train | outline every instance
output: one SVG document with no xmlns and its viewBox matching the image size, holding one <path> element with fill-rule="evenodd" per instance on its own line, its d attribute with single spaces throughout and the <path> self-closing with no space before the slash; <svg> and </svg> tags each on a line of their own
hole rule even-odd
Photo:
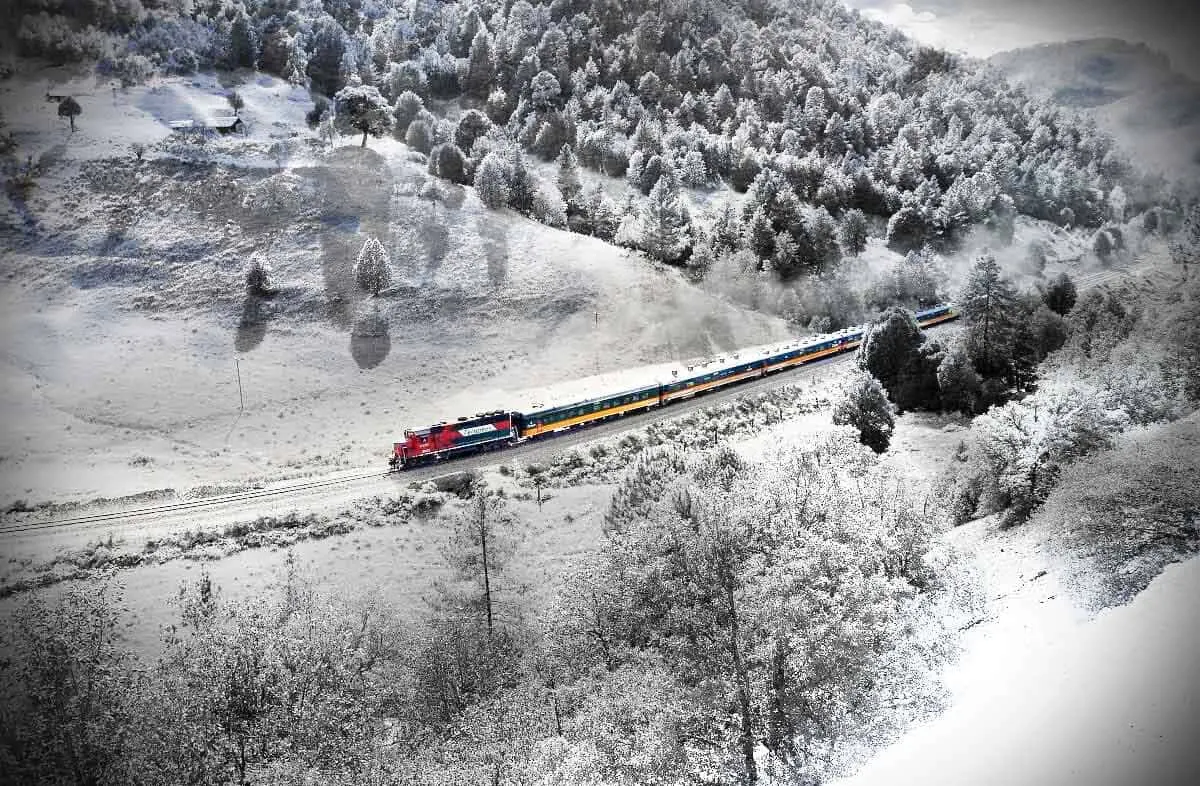
<svg viewBox="0 0 1200 786">
<path fill-rule="evenodd" d="M 669 378 L 664 376 L 634 387 L 604 393 L 571 403 L 547 406 L 537 403 L 518 409 L 502 409 L 458 418 L 455 422 L 442 422 L 420 429 L 404 431 L 402 441 L 394 442 L 389 467 L 397 471 L 485 451 L 514 446 L 523 442 L 629 414 L 640 413 L 722 388 L 741 383 L 856 349 L 861 342 L 866 326 L 858 326 L 833 333 L 807 338 L 785 345 L 742 351 L 701 363 L 671 368 Z M 942 304 L 915 312 L 916 322 L 923 328 L 957 319 L 961 314 L 952 304 Z"/>
</svg>

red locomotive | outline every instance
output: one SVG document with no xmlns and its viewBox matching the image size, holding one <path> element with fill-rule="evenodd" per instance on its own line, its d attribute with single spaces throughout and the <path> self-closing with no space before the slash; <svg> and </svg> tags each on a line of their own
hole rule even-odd
<svg viewBox="0 0 1200 786">
<path fill-rule="evenodd" d="M 519 419 L 516 414 L 502 411 L 496 411 L 469 417 L 463 417 L 452 423 L 439 423 L 420 430 L 408 430 L 404 432 L 405 441 L 394 443 L 393 454 L 389 462 L 392 469 L 400 469 L 493 447 L 515 444 L 519 440 L 518 423 Z"/>
</svg>

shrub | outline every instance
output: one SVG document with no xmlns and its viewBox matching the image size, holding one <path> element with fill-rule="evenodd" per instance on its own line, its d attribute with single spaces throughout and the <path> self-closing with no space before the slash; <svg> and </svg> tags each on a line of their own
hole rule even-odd
<svg viewBox="0 0 1200 786">
<path fill-rule="evenodd" d="M 852 380 L 835 406 L 832 419 L 835 424 L 853 426 L 858 432 L 859 441 L 877 453 L 881 453 L 887 450 L 894 427 L 894 420 L 889 403 L 880 383 L 871 374 L 859 373 Z"/>
</svg>

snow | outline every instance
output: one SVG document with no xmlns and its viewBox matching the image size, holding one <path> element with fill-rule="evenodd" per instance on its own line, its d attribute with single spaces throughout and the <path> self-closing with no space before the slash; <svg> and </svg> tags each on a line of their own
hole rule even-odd
<svg viewBox="0 0 1200 786">
<path fill-rule="evenodd" d="M 1200 771 L 1200 755 L 1194 736 L 1200 710 L 1200 620 L 1195 598 L 1200 597 L 1200 558 L 1172 565 L 1127 606 L 1108 609 L 1091 618 L 1072 603 L 1057 578 L 1059 559 L 1025 531 L 995 532 L 993 519 L 983 519 L 950 532 L 949 541 L 971 552 L 992 606 L 985 620 L 964 633 L 962 657 L 944 675 L 953 699 L 947 711 L 880 752 L 854 776 L 837 781 L 837 786 L 969 784 L 1017 786 L 1086 783 L 1091 786 L 1195 783 Z"/>
<path fill-rule="evenodd" d="M 53 156 L 69 155 L 72 160 L 87 160 L 129 155 L 130 144 L 140 143 L 150 147 L 171 137 L 170 124 L 180 121 L 211 122 L 233 114 L 225 96 L 235 89 L 246 104 L 238 113 L 246 125 L 246 133 L 221 140 L 220 145 L 239 148 L 293 137 L 292 131 L 307 131 L 303 116 L 313 106 L 306 90 L 271 76 L 255 74 L 239 79 L 207 72 L 187 77 L 158 77 L 143 85 L 114 89 L 114 82 L 91 74 L 81 75 L 66 67 L 41 69 L 33 77 L 15 77 L 0 83 L 0 102 L 28 110 L 5 118 L 20 147 L 20 152 L 37 160 L 48 152 Z M 76 119 L 76 133 L 71 133 L 69 123 L 57 115 L 58 104 L 44 99 L 46 93 L 77 96 L 82 112 Z M 268 161 L 264 144 L 258 154 L 263 162 Z"/>
<path fill-rule="evenodd" d="M 70 502 L 171 488 L 182 495 L 195 487 L 269 481 L 383 464 L 390 444 L 403 429 L 501 407 L 514 391 L 541 390 L 587 377 L 788 338 L 783 321 L 739 308 L 687 284 L 682 275 L 589 237 L 549 229 L 513 213 L 484 209 L 472 190 L 433 181 L 406 146 L 390 138 L 372 139 L 364 151 L 353 138 L 322 154 L 303 121 L 311 99 L 285 82 L 266 76 L 167 78 L 113 94 L 106 84 L 71 85 L 84 108 L 74 136 L 42 95 L 68 77 L 60 68 L 0 82 L 3 98 L 34 110 L 10 119 L 23 154 L 53 154 L 21 212 L 40 226 L 6 257 L 8 279 L 0 291 L 0 324 L 9 340 L 0 362 L 0 401 L 11 415 L 0 441 L 0 508 L 16 500 Z M 226 167 L 181 167 L 153 143 L 169 138 L 169 121 L 227 116 L 230 88 L 242 95 L 247 134 L 213 138 L 203 156 Z M 368 234 L 381 238 L 391 254 L 394 286 L 375 300 L 354 291 L 349 267 Z M 254 255 L 266 260 L 281 291 L 250 324 L 241 280 L 243 267 Z M 390 328 L 387 337 L 355 338 L 353 326 L 377 307 Z M 268 148 L 272 140 L 287 142 L 294 150 L 281 169 Z M 147 143 L 146 163 L 135 166 L 129 144 Z"/>
</svg>

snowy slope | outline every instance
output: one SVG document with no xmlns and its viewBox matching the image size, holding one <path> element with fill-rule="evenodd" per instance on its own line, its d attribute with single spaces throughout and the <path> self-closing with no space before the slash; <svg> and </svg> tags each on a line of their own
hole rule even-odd
<svg viewBox="0 0 1200 786">
<path fill-rule="evenodd" d="M 1051 786 L 1062 783 L 1102 786 L 1191 784 L 1200 776 L 1200 752 L 1194 738 L 1200 712 L 1200 558 L 1172 565 L 1130 604 L 1106 610 L 1091 618 L 1074 605 L 1058 579 L 1065 555 L 1050 552 L 1032 533 L 1021 531 L 996 532 L 991 518 L 966 524 L 950 534 L 950 541 L 972 554 L 989 598 L 989 613 L 963 634 L 963 654 L 945 676 L 952 696 L 949 710 L 880 752 L 854 776 L 837 781 L 838 786 L 958 785 Z"/>
<path fill-rule="evenodd" d="M 23 202 L 0 197 L 0 235 L 10 248 L 0 300 L 0 324 L 9 340 L 0 356 L 0 399 L 12 423 L 0 437 L 0 503 L 74 500 L 304 475 L 380 463 L 402 429 L 499 406 L 510 393 L 648 363 L 663 363 L 786 338 L 785 324 L 699 291 L 677 274 L 593 239 L 547 228 L 507 211 L 487 211 L 471 190 L 431 179 L 407 147 L 391 139 L 372 140 L 365 151 L 354 138 L 323 152 L 302 122 L 307 106 L 285 82 L 257 76 L 236 86 L 246 103 L 247 136 L 216 139 L 198 151 L 168 137 L 167 120 L 223 113 L 225 85 L 213 77 L 164 80 L 128 91 L 80 93 L 79 130 L 73 137 L 48 102 L 12 124 L 21 144 L 46 138 L 45 172 Z M 356 290 L 352 262 L 368 235 L 381 238 L 392 257 L 393 285 L 376 299 Z M 271 265 L 280 293 L 263 302 L 245 297 L 242 278 L 247 260 L 256 254 Z M 41 96 L 50 83 L 20 76 L 2 88 Z M 387 336 L 363 335 L 374 311 L 390 326 Z M 128 149 L 133 140 L 152 145 L 139 165 Z"/>
</svg>

